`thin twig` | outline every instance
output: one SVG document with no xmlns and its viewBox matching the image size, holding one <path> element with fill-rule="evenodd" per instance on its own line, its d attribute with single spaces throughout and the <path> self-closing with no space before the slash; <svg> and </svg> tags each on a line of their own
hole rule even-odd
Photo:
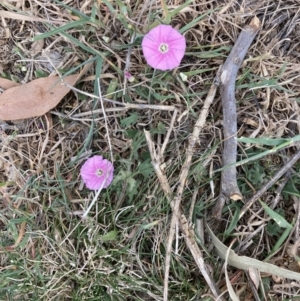
<svg viewBox="0 0 300 301">
<path fill-rule="evenodd" d="M 160 110 L 173 111 L 177 108 L 175 106 L 159 105 L 140 104 L 128 103 L 124 103 L 103 97 L 101 99 L 106 102 L 107 102 L 124 107 L 127 109 L 147 109 Z M 92 98 L 92 99 L 96 99 L 100 100 L 100 97 L 94 94 L 85 92 L 70 85 L 66 83 L 63 83 L 71 90 Z M 100 110 L 94 110 L 87 114 L 98 113 L 103 113 L 101 108 Z M 80 116 L 84 116 L 81 114 L 76 114 L 76 117 Z"/>
<path fill-rule="evenodd" d="M 260 22 L 258 18 L 254 17 L 249 25 L 246 26 L 241 32 L 219 74 L 218 82 L 220 86 L 223 110 L 223 125 L 224 139 L 223 162 L 223 166 L 228 166 L 222 172 L 219 198 L 217 203 L 213 210 L 213 215 L 217 218 L 221 218 L 221 212 L 226 200 L 229 199 L 237 200 L 242 199 L 242 195 L 238 187 L 236 177 L 236 171 L 237 143 L 236 139 L 237 135 L 237 119 L 235 93 L 235 84 L 238 71 L 250 46 L 260 27 Z"/>
<path fill-rule="evenodd" d="M 195 261 L 212 292 L 216 299 L 220 294 L 213 279 L 211 277 L 205 265 L 201 251 L 193 238 L 197 236 L 196 235 L 193 229 L 189 224 L 185 216 L 179 208 L 178 213 L 179 224 L 187 245 L 190 250 Z M 150 154 L 151 154 L 152 163 L 163 190 L 167 198 L 170 203 L 173 210 L 174 206 L 174 201 L 172 201 L 172 191 L 167 178 L 161 169 L 161 164 L 160 159 L 155 149 L 154 144 L 151 139 L 150 133 L 144 130 L 146 138 Z M 168 300 L 168 278 L 165 277 L 164 288 L 164 300 Z M 166 261 L 165 266 L 165 274 L 169 275 L 169 271 L 170 265 Z M 221 297 L 219 300 L 223 300 Z"/>
<path fill-rule="evenodd" d="M 169 140 L 171 133 L 173 130 L 174 125 L 178 111 L 175 108 L 175 112 L 174 110 L 170 125 L 168 131 L 164 140 L 164 142 L 161 148 L 160 154 L 161 158 L 162 158 L 168 142 L 169 142 Z"/>
<path fill-rule="evenodd" d="M 170 262 L 171 258 L 172 244 L 174 238 L 175 232 L 175 226 L 178 221 L 179 214 L 179 210 L 181 199 L 184 189 L 187 176 L 191 165 L 192 157 L 195 145 L 199 138 L 200 132 L 205 124 L 206 118 L 208 114 L 209 108 L 214 99 L 217 87 L 214 83 L 213 83 L 208 93 L 207 97 L 205 101 L 200 115 L 194 127 L 193 132 L 190 138 L 186 153 L 186 158 L 184 164 L 181 169 L 179 177 L 179 183 L 176 194 L 173 200 L 173 211 L 170 228 L 170 231 L 167 243 L 166 256 L 166 266 L 168 266 Z M 167 285 L 169 276 L 169 270 L 166 269 L 165 274 L 165 286 Z M 164 294 L 164 301 L 167 301 L 167 294 L 169 288 L 165 287 Z"/>
<path fill-rule="evenodd" d="M 289 168 L 285 174 L 283 178 L 279 184 L 275 191 L 275 197 L 270 206 L 270 208 L 274 210 L 277 206 L 277 205 L 281 198 L 281 195 L 282 191 L 287 183 L 289 181 L 292 174 L 292 172 Z M 285 150 L 282 150 L 281 152 L 283 155 L 283 160 L 284 164 L 286 164 L 288 160 L 287 161 L 286 154 Z"/>
<path fill-rule="evenodd" d="M 239 218 L 240 219 L 253 204 L 258 199 L 272 186 L 276 183 L 276 181 L 284 175 L 300 158 L 300 150 L 298 150 L 296 154 L 279 170 L 278 171 L 272 179 L 266 184 L 250 199 L 249 199 L 243 207 L 240 213 Z"/>
<path fill-rule="evenodd" d="M 164 283 L 164 301 L 168 300 L 168 285 L 169 271 L 173 239 L 174 239 L 176 224 L 180 217 L 180 223 L 183 233 L 186 233 L 185 238 L 189 240 L 187 244 L 189 248 L 193 248 L 195 244 L 191 238 L 194 237 L 190 232 L 186 225 L 185 226 L 187 220 L 181 212 L 180 207 L 181 198 L 185 185 L 186 180 L 191 163 L 193 153 L 196 142 L 198 141 L 200 132 L 204 125 L 208 114 L 209 108 L 214 99 L 216 91 L 216 85 L 213 83 L 209 91 L 200 115 L 196 123 L 192 134 L 189 140 L 189 144 L 186 153 L 186 159 L 179 176 L 179 186 L 178 186 L 175 198 L 171 201 L 171 190 L 167 180 L 160 169 L 160 161 L 153 146 L 151 146 L 151 139 L 149 135 L 145 133 L 148 143 L 149 150 L 152 155 L 152 162 L 157 173 L 159 179 L 162 179 L 162 186 L 165 187 L 166 194 L 168 195 L 173 212 L 170 228 L 169 238 L 168 238 L 166 254 L 165 278 Z M 218 292 L 213 282 L 210 278 L 205 268 L 205 266 L 201 268 L 201 261 L 198 256 L 202 257 L 200 249 L 196 250 L 192 250 L 190 249 L 192 254 L 200 269 L 203 275 L 208 282 L 209 285 L 215 296 L 217 296 Z M 203 273 L 207 273 L 206 277 Z"/>
<path fill-rule="evenodd" d="M 98 88 L 99 98 L 101 106 L 102 113 L 104 117 L 105 121 L 105 127 L 107 136 L 107 140 L 110 152 L 111 162 L 113 162 L 113 153 L 111 141 L 109 134 L 109 128 L 108 124 L 107 117 L 104 106 L 100 82 L 100 78 L 98 76 L 97 80 L 97 84 Z"/>
</svg>

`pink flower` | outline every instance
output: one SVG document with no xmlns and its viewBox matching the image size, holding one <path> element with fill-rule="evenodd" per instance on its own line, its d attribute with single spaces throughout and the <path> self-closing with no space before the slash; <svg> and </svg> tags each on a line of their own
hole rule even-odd
<svg viewBox="0 0 300 301">
<path fill-rule="evenodd" d="M 125 76 L 128 80 L 131 76 L 131 75 L 128 71 L 124 71 Z"/>
<path fill-rule="evenodd" d="M 131 83 L 135 81 L 135 79 L 128 71 L 124 71 L 124 74 L 128 81 Z"/>
<path fill-rule="evenodd" d="M 148 32 L 144 37 L 142 43 L 142 47 L 143 53 L 148 64 L 152 67 L 163 71 L 173 69 L 178 67 L 184 55 L 186 47 L 186 42 L 184 37 L 176 30 L 169 25 L 159 25 Z"/>
<path fill-rule="evenodd" d="M 106 188 L 112 183 L 113 177 L 114 168 L 111 162 L 105 159 L 101 156 L 95 155 L 87 160 L 82 166 L 80 172 L 82 178 L 87 188 L 93 190 L 97 190 L 101 188 Z"/>
</svg>

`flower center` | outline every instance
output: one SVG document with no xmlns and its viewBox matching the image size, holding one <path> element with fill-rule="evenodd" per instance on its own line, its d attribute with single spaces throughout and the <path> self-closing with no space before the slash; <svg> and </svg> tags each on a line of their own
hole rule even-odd
<svg viewBox="0 0 300 301">
<path fill-rule="evenodd" d="M 97 169 L 95 174 L 97 174 L 95 175 L 99 177 L 103 175 L 103 171 L 101 169 Z"/>
<path fill-rule="evenodd" d="M 164 54 L 165 53 L 167 53 L 169 48 L 167 44 L 163 43 L 162 42 L 159 46 L 159 51 Z"/>
</svg>

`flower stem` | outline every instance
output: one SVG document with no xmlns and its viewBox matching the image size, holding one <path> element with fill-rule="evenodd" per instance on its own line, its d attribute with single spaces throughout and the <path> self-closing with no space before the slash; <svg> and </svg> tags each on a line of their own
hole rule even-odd
<svg viewBox="0 0 300 301">
<path fill-rule="evenodd" d="M 91 209 L 94 205 L 99 196 L 101 191 L 102 191 L 104 183 L 104 180 L 101 186 L 97 192 L 96 193 L 93 199 L 88 208 L 84 213 L 82 217 L 83 219 L 86 218 L 86 217 L 90 211 Z"/>
</svg>

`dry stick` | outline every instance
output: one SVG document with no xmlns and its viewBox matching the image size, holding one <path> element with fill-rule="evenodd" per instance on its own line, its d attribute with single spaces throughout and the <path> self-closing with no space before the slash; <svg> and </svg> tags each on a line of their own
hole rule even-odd
<svg viewBox="0 0 300 301">
<path fill-rule="evenodd" d="M 176 106 L 158 105 L 138 104 L 128 103 L 124 103 L 106 98 L 102 96 L 102 100 L 107 102 L 125 107 L 125 109 L 146 109 L 161 110 L 172 111 L 176 110 Z M 100 97 L 91 93 L 86 92 L 76 88 L 66 83 L 64 83 L 66 87 L 67 87 L 71 90 L 82 94 L 91 98 L 100 100 Z M 102 109 L 98 109 L 100 110 L 94 110 L 89 113 L 91 116 L 94 112 L 99 113 L 103 112 Z M 82 116 L 86 116 L 83 114 L 75 114 L 76 118 Z M 81 74 L 82 73 L 77 77 L 79 78 Z M 123 90 L 119 90 L 118 92 L 119 92 Z M 53 112 L 51 111 L 51 113 L 55 113 Z"/>
<path fill-rule="evenodd" d="M 165 150 L 167 146 L 167 144 L 169 140 L 171 133 L 173 130 L 174 125 L 176 118 L 178 112 L 176 108 L 174 112 L 173 113 L 173 114 L 169 128 L 169 129 L 164 140 L 164 142 L 161 148 L 160 155 L 161 159 L 162 158 Z"/>
<path fill-rule="evenodd" d="M 237 119 L 235 93 L 235 84 L 238 71 L 250 46 L 260 27 L 260 20 L 255 16 L 250 23 L 242 31 L 239 36 L 219 74 L 218 82 L 220 86 L 223 110 L 224 145 L 223 156 L 223 166 L 229 166 L 222 171 L 219 199 L 213 210 L 213 216 L 220 219 L 223 207 L 227 199 L 237 200 L 242 199 L 242 195 L 238 187 L 236 177 L 236 166 L 235 166 L 237 154 L 237 143 L 236 139 L 237 135 Z"/>
<path fill-rule="evenodd" d="M 281 195 L 282 191 L 289 180 L 292 174 L 292 170 L 290 168 L 284 175 L 283 179 L 282 180 L 278 185 L 275 191 L 275 197 L 273 200 L 271 206 L 270 204 L 270 208 L 274 210 L 277 206 L 281 198 Z M 286 153 L 284 149 L 280 152 L 285 156 L 283 156 L 283 160 L 284 166 L 287 162 Z"/>
<path fill-rule="evenodd" d="M 279 170 L 278 171 L 272 179 L 265 185 L 249 200 L 246 203 L 243 207 L 240 213 L 239 218 L 240 219 L 253 204 L 258 199 L 273 185 L 274 185 L 276 181 L 284 175 L 300 158 L 300 150 L 298 150 L 296 154 Z"/>
<path fill-rule="evenodd" d="M 200 271 L 205 279 L 213 294 L 217 299 L 220 294 L 215 283 L 211 278 L 210 274 L 205 265 L 203 258 L 202 253 L 195 241 L 194 238 L 196 235 L 193 229 L 189 224 L 185 216 L 179 208 L 178 212 L 179 224 L 187 245 L 190 250 L 195 261 Z M 160 158 L 155 149 L 154 144 L 151 139 L 150 132 L 144 131 L 152 161 L 153 166 L 157 176 L 161 184 L 163 190 L 167 198 L 170 203 L 173 210 L 174 210 L 174 201 L 172 201 L 172 191 L 169 184 L 168 180 L 166 176 L 161 169 L 161 165 Z M 164 300 L 168 300 L 168 283 L 164 283 Z M 168 270 L 170 265 L 166 261 L 165 265 L 165 269 Z M 222 301 L 224 299 L 220 298 L 218 300 Z"/>
</svg>

